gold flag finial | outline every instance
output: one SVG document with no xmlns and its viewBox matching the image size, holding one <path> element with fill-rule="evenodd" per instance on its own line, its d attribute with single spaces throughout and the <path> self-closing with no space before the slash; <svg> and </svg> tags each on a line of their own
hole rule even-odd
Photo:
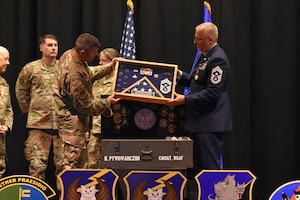
<svg viewBox="0 0 300 200">
<path fill-rule="evenodd" d="M 132 1 L 133 0 L 127 0 L 127 7 L 128 5 L 131 9 L 133 15 L 134 12 L 134 5 Z"/>
<path fill-rule="evenodd" d="M 210 14 L 211 16 L 212 14 L 211 7 L 209 3 L 206 1 L 204 1 L 204 5 L 207 7 L 208 11 Z M 130 0 L 128 0 L 128 1 L 129 1 Z"/>
</svg>

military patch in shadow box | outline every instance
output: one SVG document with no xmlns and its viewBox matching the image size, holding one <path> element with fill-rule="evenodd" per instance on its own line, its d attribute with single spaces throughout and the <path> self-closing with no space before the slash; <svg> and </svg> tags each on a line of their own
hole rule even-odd
<svg viewBox="0 0 300 200">
<path fill-rule="evenodd" d="M 106 117 L 102 115 L 101 120 L 102 120 L 101 125 L 103 138 L 155 138 L 159 139 L 164 138 L 168 136 L 177 136 L 175 137 L 183 136 L 183 130 L 185 115 L 185 106 L 169 107 L 165 105 L 123 100 L 118 103 L 111 106 L 113 114 L 111 117 Z"/>
</svg>

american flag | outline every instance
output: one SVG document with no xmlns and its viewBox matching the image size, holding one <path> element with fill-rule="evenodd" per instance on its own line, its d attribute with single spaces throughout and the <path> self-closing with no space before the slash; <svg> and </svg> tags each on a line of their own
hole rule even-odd
<svg viewBox="0 0 300 200">
<path fill-rule="evenodd" d="M 120 56 L 127 59 L 134 59 L 136 58 L 135 53 L 136 53 L 135 44 L 135 40 L 134 36 L 135 32 L 134 27 L 133 8 L 133 4 L 132 0 L 127 0 L 127 10 L 128 10 L 124 27 L 121 45 L 120 52 Z"/>
</svg>

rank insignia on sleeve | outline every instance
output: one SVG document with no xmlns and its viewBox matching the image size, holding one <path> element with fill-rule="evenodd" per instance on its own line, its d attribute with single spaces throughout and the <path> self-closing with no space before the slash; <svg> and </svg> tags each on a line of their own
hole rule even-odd
<svg viewBox="0 0 300 200">
<path fill-rule="evenodd" d="M 213 68 L 212 71 L 210 79 L 213 84 L 219 84 L 222 80 L 223 70 L 218 66 L 217 66 Z"/>
</svg>

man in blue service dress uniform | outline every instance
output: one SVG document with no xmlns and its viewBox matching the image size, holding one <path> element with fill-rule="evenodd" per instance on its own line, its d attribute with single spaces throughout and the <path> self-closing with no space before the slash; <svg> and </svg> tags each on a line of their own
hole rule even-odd
<svg viewBox="0 0 300 200">
<path fill-rule="evenodd" d="M 223 137 L 224 133 L 232 130 L 231 108 L 228 94 L 231 71 L 228 59 L 224 51 L 217 43 L 218 35 L 218 29 L 216 25 L 210 22 L 205 22 L 195 27 L 194 43 L 198 49 L 202 52 L 194 72 L 191 75 L 178 69 L 178 83 L 181 85 L 190 87 L 190 91 L 186 96 L 175 93 L 175 99 L 169 101 L 167 105 L 173 106 L 185 104 L 186 110 L 186 117 L 184 129 L 194 141 L 194 154 L 196 159 L 194 163 L 194 169 L 198 172 L 203 169 L 222 169 L 223 165 L 222 157 Z"/>
</svg>

